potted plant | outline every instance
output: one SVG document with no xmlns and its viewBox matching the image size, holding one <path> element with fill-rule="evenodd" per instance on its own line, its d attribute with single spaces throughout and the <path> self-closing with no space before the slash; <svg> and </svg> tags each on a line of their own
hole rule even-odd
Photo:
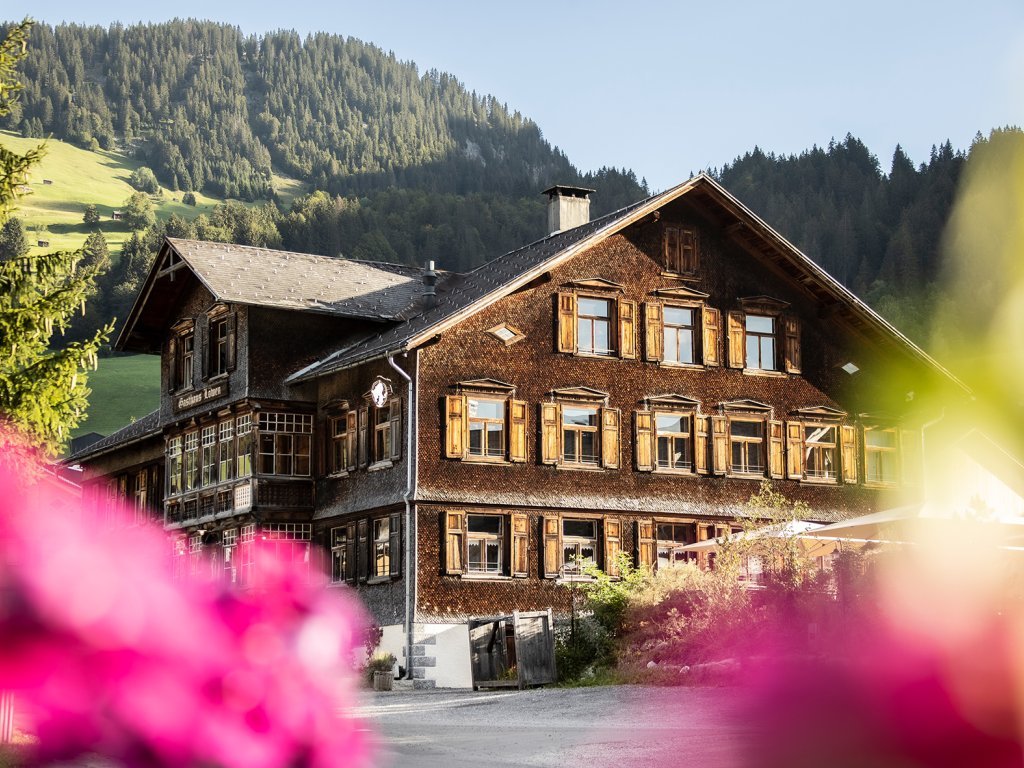
<svg viewBox="0 0 1024 768">
<path fill-rule="evenodd" d="M 392 691 L 393 669 L 396 662 L 396 657 L 390 653 L 377 653 L 372 656 L 367 665 L 367 670 L 371 679 L 373 689 L 377 691 Z"/>
</svg>

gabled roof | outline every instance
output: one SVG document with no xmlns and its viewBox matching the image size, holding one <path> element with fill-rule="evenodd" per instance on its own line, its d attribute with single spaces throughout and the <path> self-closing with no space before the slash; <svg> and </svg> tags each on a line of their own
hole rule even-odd
<svg viewBox="0 0 1024 768">
<path fill-rule="evenodd" d="M 395 264 L 362 261 L 222 243 L 167 238 L 129 315 L 117 343 L 118 347 L 126 348 L 148 328 L 163 326 L 162 317 L 147 320 L 147 314 L 159 316 L 168 311 L 185 280 L 173 282 L 184 267 L 220 302 L 307 311 L 380 322 L 402 320 L 418 303 L 424 289 L 420 269 Z"/>
<path fill-rule="evenodd" d="M 837 317 L 875 341 L 892 346 L 936 371 L 966 392 L 970 391 L 965 385 L 706 174 L 701 174 L 675 187 L 576 228 L 562 231 L 499 257 L 450 282 L 449 291 L 434 307 L 398 326 L 359 342 L 293 374 L 287 381 L 293 383 L 317 377 L 389 355 L 414 349 L 467 317 L 534 280 L 567 259 L 638 222 L 682 196 L 702 214 L 721 225 L 735 242 L 766 260 L 811 294 L 823 307 L 835 311 Z"/>
<path fill-rule="evenodd" d="M 127 445 L 161 434 L 159 415 L 159 408 L 144 417 L 135 421 L 115 432 L 89 445 L 85 448 L 64 459 L 61 463 L 67 465 L 93 458 L 114 449 L 118 449 Z"/>
</svg>

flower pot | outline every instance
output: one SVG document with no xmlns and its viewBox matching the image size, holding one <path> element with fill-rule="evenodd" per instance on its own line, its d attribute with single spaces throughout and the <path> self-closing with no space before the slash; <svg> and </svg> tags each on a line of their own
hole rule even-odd
<svg viewBox="0 0 1024 768">
<path fill-rule="evenodd" d="M 373 689 L 376 691 L 392 691 L 393 672 L 385 672 L 375 671 L 373 674 Z"/>
</svg>

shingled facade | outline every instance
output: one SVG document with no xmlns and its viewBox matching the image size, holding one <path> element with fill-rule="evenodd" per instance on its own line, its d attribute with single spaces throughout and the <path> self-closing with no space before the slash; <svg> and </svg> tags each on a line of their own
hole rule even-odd
<svg viewBox="0 0 1024 768">
<path fill-rule="evenodd" d="M 807 502 L 816 521 L 830 521 L 895 505 L 898 492 L 920 480 L 920 428 L 931 416 L 924 393 L 932 387 L 960 388 L 951 376 L 706 175 L 607 216 L 551 235 L 464 275 L 220 244 L 167 239 L 118 342 L 119 349 L 162 355 L 163 395 L 159 412 L 71 458 L 87 467 L 93 487 L 153 508 L 173 535 L 181 571 L 216 568 L 243 585 L 252 576 L 251 541 L 265 539 L 303 563 L 325 559 L 329 585 L 355 587 L 385 631 L 385 641 L 425 684 L 468 685 L 469 664 L 464 625 L 469 616 L 569 606 L 566 588 L 580 556 L 612 570 L 618 551 L 659 569 L 685 560 L 681 547 L 729 528 L 762 478 L 772 478 L 786 496 Z M 570 196 L 575 215 L 586 190 L 551 189 L 551 206 Z"/>
</svg>

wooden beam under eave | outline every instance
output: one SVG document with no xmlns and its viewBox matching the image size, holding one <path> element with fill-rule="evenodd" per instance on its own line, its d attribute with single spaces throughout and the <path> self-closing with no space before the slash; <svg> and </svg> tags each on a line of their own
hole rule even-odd
<svg viewBox="0 0 1024 768">
<path fill-rule="evenodd" d="M 156 277 L 159 279 L 167 276 L 171 276 L 179 270 L 188 266 L 185 261 L 181 260 L 171 266 L 163 268 L 157 272 Z"/>
</svg>

